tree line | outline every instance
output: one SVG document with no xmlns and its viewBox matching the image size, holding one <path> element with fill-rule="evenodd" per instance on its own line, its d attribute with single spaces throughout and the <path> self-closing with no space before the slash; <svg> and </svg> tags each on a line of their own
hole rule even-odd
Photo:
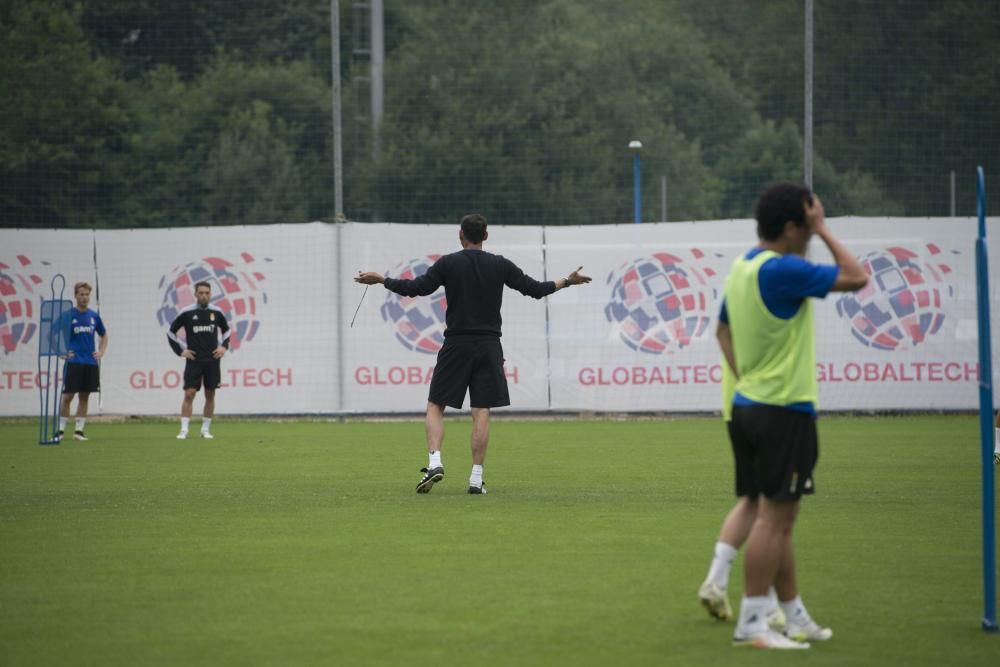
<svg viewBox="0 0 1000 667">
<path fill-rule="evenodd" d="M 368 62 L 356 52 L 365 34 L 352 3 L 341 2 L 345 212 L 349 219 L 431 223 L 452 221 L 474 209 L 503 224 L 582 224 L 632 220 L 630 139 L 641 139 L 644 219 L 660 219 L 664 181 L 671 220 L 747 217 L 760 188 L 777 179 L 800 178 L 803 170 L 803 3 L 726 0 L 509 0 L 502 2 L 385 0 L 385 115 L 375 129 L 367 109 Z M 334 219 L 329 1 L 129 0 L 10 0 L 0 5 L 0 171 L 0 225 L 11 227 L 128 227 L 274 223 Z M 814 183 L 833 215 L 947 215 L 949 203 L 948 173 L 958 172 L 958 214 L 973 214 L 972 170 L 998 155 L 1000 4 L 970 1 L 816 0 Z M 997 172 L 989 192 L 1000 195 Z"/>
</svg>

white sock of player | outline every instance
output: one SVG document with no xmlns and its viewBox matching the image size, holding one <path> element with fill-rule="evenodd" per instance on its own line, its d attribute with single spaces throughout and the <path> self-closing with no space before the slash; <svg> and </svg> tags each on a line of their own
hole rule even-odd
<svg viewBox="0 0 1000 667">
<path fill-rule="evenodd" d="M 766 615 L 769 602 L 767 595 L 751 597 L 744 596 L 742 599 L 739 618 L 736 630 L 737 634 L 744 637 L 750 637 L 764 633 L 768 628 Z"/>
<path fill-rule="evenodd" d="M 800 596 L 796 596 L 793 600 L 786 602 L 781 602 L 780 605 L 788 623 L 793 623 L 800 626 L 806 625 L 812 620 L 802 601 Z"/>
<path fill-rule="evenodd" d="M 429 457 L 428 470 L 432 470 L 438 467 L 442 467 L 442 463 L 441 454 L 440 450 L 429 453 Z"/>
<path fill-rule="evenodd" d="M 769 588 L 768 594 L 768 598 L 769 602 L 767 608 L 769 613 L 779 607 L 779 601 L 777 595 L 776 590 L 773 586 Z"/>
<path fill-rule="evenodd" d="M 481 487 L 483 482 L 483 465 L 473 465 L 471 471 L 469 481 L 469 485 L 473 487 Z"/>
<path fill-rule="evenodd" d="M 65 431 L 68 422 L 68 418 L 64 417 L 60 417 L 59 424 L 59 431 Z"/>
<path fill-rule="evenodd" d="M 737 549 L 730 545 L 719 540 L 715 545 L 714 552 L 707 578 L 722 590 L 726 589 L 728 585 L 728 581 L 732 564 L 737 555 Z"/>
<path fill-rule="evenodd" d="M 190 418 L 186 417 L 182 417 L 181 420 L 181 431 L 183 432 L 187 432 L 189 428 L 189 426 Z"/>
<path fill-rule="evenodd" d="M 202 421 L 201 430 L 203 432 L 209 432 L 212 420 L 212 418 L 204 417 Z"/>
<path fill-rule="evenodd" d="M 995 452 L 1000 452 L 1000 428 L 995 428 Z"/>
<path fill-rule="evenodd" d="M 75 431 L 83 431 L 86 423 L 86 418 L 76 418 L 75 423 Z"/>
</svg>

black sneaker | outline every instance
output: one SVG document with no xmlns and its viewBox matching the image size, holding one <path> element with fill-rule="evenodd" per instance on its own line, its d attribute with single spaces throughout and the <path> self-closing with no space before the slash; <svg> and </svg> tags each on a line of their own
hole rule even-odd
<svg viewBox="0 0 1000 667">
<path fill-rule="evenodd" d="M 55 435 L 53 440 L 55 441 L 53 442 L 60 442 L 63 438 L 64 434 L 64 430 L 59 430 Z"/>
<path fill-rule="evenodd" d="M 87 441 L 88 439 L 82 430 L 76 430 L 74 433 L 74 440 L 83 441 Z"/>
<path fill-rule="evenodd" d="M 479 495 L 487 495 L 487 490 L 484 481 L 481 486 L 470 486 L 468 490 L 468 494 Z"/>
<path fill-rule="evenodd" d="M 431 490 L 435 483 L 440 482 L 444 476 L 444 468 L 439 466 L 431 469 L 422 468 L 421 472 L 425 473 L 423 477 L 417 485 L 416 488 L 417 493 L 423 494 L 427 493 Z"/>
</svg>

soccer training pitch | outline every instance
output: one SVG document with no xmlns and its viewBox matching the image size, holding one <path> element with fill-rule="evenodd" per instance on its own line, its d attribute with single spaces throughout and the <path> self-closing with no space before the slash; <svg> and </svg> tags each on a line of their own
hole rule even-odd
<svg viewBox="0 0 1000 667">
<path fill-rule="evenodd" d="M 731 460 L 722 423 L 714 419 L 647 421 L 494 421 L 486 466 L 487 496 L 467 496 L 469 422 L 448 421 L 443 454 L 447 477 L 426 496 L 413 493 L 425 460 L 422 423 L 234 422 L 222 417 L 214 426 L 216 440 L 175 440 L 176 423 L 153 422 L 88 425 L 91 441 L 39 447 L 36 423 L 0 422 L 0 665 L 702 665 L 773 664 L 776 655 L 730 646 L 732 624 L 710 620 L 696 600 L 721 522 L 733 502 Z M 799 584 L 812 615 L 835 631 L 833 640 L 787 657 L 799 665 L 986 665 L 1000 662 L 1000 636 L 982 633 L 980 466 L 975 416 L 845 417 L 821 417 L 817 496 L 805 499 L 796 532 Z M 741 557 L 729 587 L 734 606 L 742 590 Z"/>
</svg>

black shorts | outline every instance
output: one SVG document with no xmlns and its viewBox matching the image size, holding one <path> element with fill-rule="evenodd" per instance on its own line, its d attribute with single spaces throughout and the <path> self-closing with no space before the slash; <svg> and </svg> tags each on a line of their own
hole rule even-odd
<svg viewBox="0 0 1000 667">
<path fill-rule="evenodd" d="M 187 360 L 184 372 L 184 389 L 192 389 L 200 390 L 204 382 L 205 389 L 215 390 L 221 383 L 221 362 L 217 359 L 210 359 L 208 360 Z"/>
<path fill-rule="evenodd" d="M 64 386 L 63 391 L 66 393 L 87 393 L 100 391 L 99 366 L 95 364 L 79 363 L 73 363 L 67 362 L 64 368 Z"/>
<path fill-rule="evenodd" d="M 433 403 L 462 409 L 467 389 L 470 397 L 470 406 L 476 408 L 490 408 L 510 405 L 509 393 L 503 366 L 504 360 L 500 338 L 492 336 L 460 336 L 448 336 L 439 352 L 430 387 L 428 400 Z"/>
<path fill-rule="evenodd" d="M 803 495 L 814 494 L 815 488 L 812 473 L 818 458 L 818 441 L 814 415 L 775 406 L 746 406 L 738 405 L 733 408 L 732 420 L 727 424 L 735 461 L 736 495 L 754 498 L 761 494 L 770 499 L 781 501 L 797 500 Z"/>
</svg>

